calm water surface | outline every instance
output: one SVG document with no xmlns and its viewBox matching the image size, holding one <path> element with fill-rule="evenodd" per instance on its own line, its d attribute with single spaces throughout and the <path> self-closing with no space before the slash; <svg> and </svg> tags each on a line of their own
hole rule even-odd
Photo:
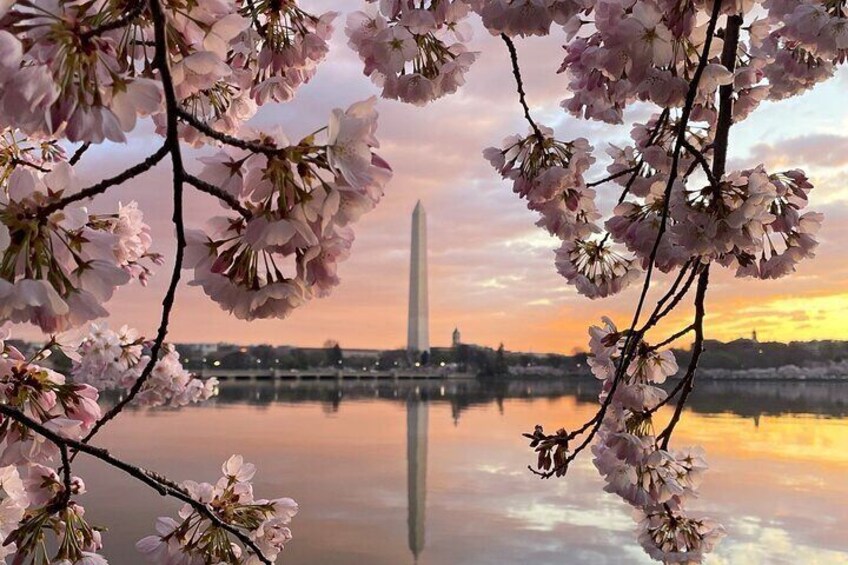
<svg viewBox="0 0 848 565">
<path fill-rule="evenodd" d="M 137 411 L 124 414 L 101 434 L 100 441 L 118 456 L 179 479 L 216 480 L 221 462 L 232 453 L 241 453 L 259 469 L 254 483 L 258 497 L 291 496 L 302 505 L 292 527 L 295 537 L 279 562 L 291 565 L 337 565 L 582 564 L 650 563 L 634 539 L 630 507 L 602 491 L 602 482 L 588 458 L 580 459 L 565 479 L 538 480 L 525 469 L 533 457 L 520 434 L 539 422 L 552 429 L 581 423 L 595 412 L 596 382 L 580 380 L 561 383 L 516 382 L 484 386 L 475 383 L 378 385 L 358 384 L 224 382 L 220 397 L 210 404 L 176 411 Z M 709 564 L 848 564 L 848 383 L 703 383 L 675 435 L 677 445 L 697 443 L 706 447 L 711 466 L 694 509 L 718 517 L 730 533 Z M 82 458 L 76 469 L 95 489 L 81 498 L 94 522 L 108 525 L 105 554 L 120 565 L 142 564 L 133 547 L 134 541 L 152 532 L 156 516 L 174 514 L 178 506 L 121 474 Z"/>
</svg>

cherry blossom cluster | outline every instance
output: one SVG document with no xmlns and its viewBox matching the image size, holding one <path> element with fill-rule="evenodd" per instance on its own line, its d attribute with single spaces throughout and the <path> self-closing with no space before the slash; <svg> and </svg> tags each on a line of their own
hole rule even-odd
<svg viewBox="0 0 848 565">
<path fill-rule="evenodd" d="M 701 50 L 706 38 L 706 23 L 698 23 L 695 4 L 658 3 L 651 0 L 638 0 L 632 3 L 600 1 L 594 7 L 593 34 L 575 38 L 566 47 L 566 56 L 559 71 L 568 73 L 571 97 L 562 102 L 562 106 L 573 115 L 620 124 L 624 107 L 637 100 L 647 100 L 663 107 L 679 107 L 683 104 L 695 63 L 689 54 Z M 706 67 L 698 89 L 699 97 L 708 107 L 717 88 L 732 81 L 733 75 L 719 63 L 712 63 Z"/>
<path fill-rule="evenodd" d="M 703 262 L 715 261 L 734 270 L 738 276 L 777 278 L 793 272 L 798 261 L 814 256 L 822 214 L 804 211 L 812 185 L 803 171 L 795 170 L 770 175 L 762 168 L 731 173 L 719 180 L 698 178 L 699 162 L 689 151 L 678 158 L 678 167 L 687 174 L 669 186 L 677 122 L 660 113 L 643 124 L 635 124 L 631 133 L 634 145 L 621 148 L 611 145 L 607 152 L 611 158 L 604 183 L 617 183 L 625 192 L 601 230 L 595 192 L 583 177 L 594 161 L 587 141 L 581 138 L 570 142 L 556 141 L 547 127 L 524 138 L 514 136 L 506 139 L 502 148 L 489 148 L 483 153 L 497 171 L 513 183 L 513 191 L 528 202 L 528 207 L 542 214 L 537 225 L 564 242 L 556 252 L 556 270 L 588 298 L 607 297 L 620 291 L 638 279 L 651 262 L 664 273 L 674 271 L 693 259 Z M 703 158 L 713 155 L 705 128 L 689 127 L 686 136 L 687 144 Z"/>
<path fill-rule="evenodd" d="M 586 186 L 584 175 L 593 163 L 592 148 L 585 139 L 581 138 L 568 142 L 556 140 L 550 128 L 542 128 L 537 135 L 533 130 L 525 137 L 514 135 L 505 139 L 501 148 L 491 147 L 484 150 L 484 156 L 503 177 L 512 181 L 513 191 L 527 202 L 528 208 L 540 212 L 541 218 L 537 224 L 554 236 L 564 240 L 576 237 L 585 237 L 600 230 L 595 222 L 601 217 L 596 208 L 594 190 Z"/>
<path fill-rule="evenodd" d="M 483 154 L 503 177 L 512 181 L 514 192 L 527 201 L 528 208 L 538 212 L 541 217 L 537 225 L 564 242 L 556 253 L 557 270 L 583 294 L 592 298 L 608 296 L 622 290 L 638 277 L 639 271 L 634 262 L 614 249 L 608 239 L 590 237 L 601 230 L 596 222 L 602 217 L 595 205 L 596 191 L 588 187 L 583 176 L 593 163 L 592 148 L 583 137 L 569 142 L 556 141 L 550 128 L 539 128 L 538 133 L 531 130 L 527 137 L 513 136 L 506 138 L 501 148 L 487 148 Z"/>
<path fill-rule="evenodd" d="M 27 557 L 34 563 L 76 563 L 87 557 L 94 564 L 106 562 L 95 553 L 102 545 L 99 532 L 86 523 L 84 508 L 70 498 L 85 493 L 85 486 L 81 478 L 68 476 L 65 482 L 50 466 L 58 459 L 59 448 L 43 436 L 17 422 L 0 418 L 0 530 L 4 543 L 0 548 L 0 557 L 14 556 L 15 562 L 26 563 Z M 4 341 L 10 336 L 6 331 L 0 343 L 0 403 L 13 407 L 55 433 L 71 439 L 81 439 L 101 416 L 97 390 L 86 384 L 67 381 L 63 375 L 23 357 L 19 351 Z M 45 540 L 50 534 L 55 538 L 56 553 L 51 559 L 47 554 Z M 44 351 L 39 356 L 42 360 L 48 353 Z"/>
<path fill-rule="evenodd" d="M 346 31 L 350 44 L 365 64 L 365 74 L 381 87 L 383 97 L 421 105 L 455 92 L 465 81 L 465 74 L 476 59 L 478 54 L 468 50 L 465 44 L 471 37 L 471 26 L 464 21 L 469 13 L 469 0 L 431 0 L 424 2 L 413 2 L 409 0 L 382 0 L 377 13 L 353 12 L 347 18 Z"/>
<path fill-rule="evenodd" d="M 713 184 L 699 185 L 693 178 L 687 183 L 680 181 L 674 184 L 667 199 L 667 174 L 653 162 L 646 170 L 629 149 L 617 154 L 628 163 L 638 163 L 642 171 L 630 185 L 629 193 L 637 197 L 620 202 L 604 225 L 614 240 L 625 245 L 647 267 L 656 246 L 654 260 L 656 267 L 665 272 L 676 270 L 692 258 L 707 263 L 713 261 L 735 270 L 736 275 L 763 278 L 778 278 L 794 272 L 797 262 L 813 256 L 818 243 L 815 236 L 824 217 L 818 212 L 802 212 L 808 203 L 808 193 L 813 187 L 802 170 L 795 170 L 769 175 L 761 165 L 755 169 L 730 173 Z M 664 215 L 667 232 L 657 242 Z M 648 153 L 642 152 L 643 159 L 647 162 Z M 616 164 L 610 170 L 623 166 Z"/>
<path fill-rule="evenodd" d="M 0 402 L 13 407 L 53 431 L 63 436 L 75 439 L 82 438 L 102 415 L 98 402 L 99 393 L 97 389 L 84 383 L 68 382 L 63 374 L 25 359 L 13 346 L 2 342 L 4 355 L 0 359 Z M 58 448 L 44 437 L 17 423 L 9 421 L 3 427 L 0 442 L 0 464 L 7 465 L 47 464 L 58 455 Z"/>
<path fill-rule="evenodd" d="M 299 509 L 297 503 L 289 498 L 269 500 L 255 498 L 251 482 L 256 470 L 253 464 L 243 462 L 242 456 L 234 455 L 222 464 L 222 476 L 215 484 L 186 481 L 182 485 L 191 498 L 203 504 L 222 522 L 235 527 L 246 534 L 268 560 L 274 562 L 292 536 L 289 525 Z M 157 534 L 139 540 L 135 546 L 151 563 L 225 563 L 233 565 L 258 563 L 257 555 L 234 540 L 214 522 L 190 505 L 186 505 L 179 511 L 178 518 L 160 517 L 156 525 Z"/>
<path fill-rule="evenodd" d="M 129 392 L 150 362 L 150 342 L 144 340 L 135 329 L 124 326 L 116 332 L 92 323 L 90 334 L 75 348 L 65 350 L 74 360 L 72 372 L 75 381 L 89 384 L 100 390 L 118 390 Z M 217 393 L 217 380 L 213 378 L 203 380 L 196 377 L 182 367 L 178 351 L 166 342 L 162 348 L 164 352 L 158 358 L 143 386 L 134 399 L 135 404 L 145 406 L 165 406 L 178 407 L 207 400 Z"/>
<path fill-rule="evenodd" d="M 272 0 L 262 0 L 255 2 L 246 2 L 240 13 L 254 21 L 254 27 L 248 31 L 254 44 L 252 49 L 249 44 L 240 44 L 236 50 L 236 66 L 254 72 L 249 94 L 259 106 L 269 101 L 284 102 L 291 100 L 300 86 L 310 80 L 329 49 L 328 41 L 333 31 L 332 24 L 338 14 L 330 11 L 317 16 L 302 10 L 295 2 L 276 2 Z"/>
<path fill-rule="evenodd" d="M 669 451 L 654 432 L 653 414 L 667 398 L 667 393 L 658 386 L 677 373 L 678 366 L 671 350 L 659 351 L 643 341 L 630 345 L 634 354 L 625 360 L 622 355 L 627 333 L 618 330 L 611 320 L 604 318 L 604 325 L 591 327 L 589 364 L 594 375 L 604 382 L 600 399 L 603 403 L 611 393 L 609 407 L 599 429 L 597 442 L 592 446 L 595 466 L 606 481 L 605 490 L 618 495 L 636 508 L 640 517 L 638 539 L 650 556 L 665 563 L 699 563 L 724 535 L 724 529 L 711 519 L 694 519 L 686 513 L 684 506 L 687 499 L 696 496 L 702 474 L 707 468 L 702 449 L 695 447 Z M 620 365 L 627 362 L 627 367 L 619 377 Z M 617 378 L 622 380 L 613 388 Z"/>
<path fill-rule="evenodd" d="M 101 530 L 87 523 L 84 507 L 75 499 L 87 491 L 82 479 L 71 475 L 57 444 L 15 420 L 0 418 L 0 533 L 5 543 L 0 548 L 0 557 L 12 556 L 15 563 L 101 565 L 107 561 L 97 553 L 102 547 Z M 91 334 L 79 345 L 73 369 L 74 381 L 69 381 L 60 373 L 35 363 L 48 357 L 55 340 L 29 360 L 7 342 L 8 330 L 0 341 L 0 404 L 13 408 L 63 438 L 80 441 L 102 417 L 98 389 L 129 388 L 149 361 L 144 340 L 133 330 L 123 327 L 118 333 L 95 325 Z M 232 456 L 223 466 L 225 476 L 215 485 L 187 482 L 183 487 L 192 499 L 220 510 L 220 519 L 234 528 L 244 529 L 265 559 L 273 561 L 291 536 L 288 526 L 298 507 L 291 499 L 254 500 L 249 482 L 255 470 L 251 464 L 243 464 L 240 456 Z M 215 379 L 203 383 L 182 369 L 175 351 L 169 348 L 156 365 L 135 401 L 145 405 L 181 405 L 202 400 L 214 393 Z M 236 545 L 220 545 L 227 533 L 198 515 L 189 505 L 181 511 L 184 533 L 189 531 L 195 542 L 180 534 L 159 530 L 166 544 L 180 540 L 183 544 L 177 553 L 191 560 L 216 556 L 216 563 L 257 563 L 257 556 Z M 175 563 L 175 555 L 148 547 L 144 552 L 156 563 Z M 71 345 L 62 343 L 62 351 L 71 352 Z"/>
<path fill-rule="evenodd" d="M 669 240 L 706 260 L 714 260 L 723 265 L 735 268 L 737 275 L 768 279 L 778 278 L 794 272 L 796 264 L 803 259 L 813 257 L 818 243 L 815 237 L 823 218 L 822 214 L 814 212 L 801 212 L 808 202 L 807 194 L 813 187 L 803 172 L 796 170 L 770 175 L 760 166 L 755 169 L 731 173 L 721 180 L 717 186 L 674 193 L 671 205 L 676 222 L 671 231 Z"/>
<path fill-rule="evenodd" d="M 805 0 L 767 0 L 762 4 L 768 11 L 768 19 L 776 25 L 773 34 L 779 36 L 795 50 L 801 49 L 824 60 L 836 61 L 844 57 L 848 49 L 848 29 L 846 29 L 846 18 L 848 18 L 848 8 L 841 2 L 820 2 Z"/>
<path fill-rule="evenodd" d="M 592 448 L 595 466 L 606 481 L 605 491 L 616 494 L 635 508 L 640 542 L 650 556 L 665 563 L 700 563 L 706 553 L 710 552 L 724 535 L 724 529 L 711 519 L 690 517 L 685 510 L 686 500 L 697 495 L 703 472 L 707 469 L 703 451 L 697 447 L 669 450 L 654 429 L 653 414 L 667 402 L 668 394 L 659 386 L 679 371 L 674 355 L 670 350 L 662 351 L 641 340 L 634 342 L 628 339 L 628 332 L 619 331 L 611 320 L 604 318 L 603 325 L 590 328 L 590 353 L 588 360 L 592 373 L 603 382 L 600 402 L 606 407 Z M 528 436 L 539 455 L 538 468 L 546 471 L 554 467 L 554 474 L 564 475 L 572 455 L 568 450 L 569 435 L 563 429 L 553 436 L 546 436 L 540 426 Z"/>
<path fill-rule="evenodd" d="M 508 36 L 543 36 L 549 34 L 552 24 L 557 24 L 567 29 L 581 26 L 578 13 L 591 8 L 592 3 L 585 0 L 467 0 L 474 10 L 480 14 L 483 24 L 493 35 L 504 34 Z"/>
<path fill-rule="evenodd" d="M 163 128 L 164 97 L 161 85 L 152 67 L 153 24 L 144 1 L 128 8 L 125 4 L 38 0 L 4 6 L 0 37 L 0 72 L 11 79 L 0 84 L 0 103 L 3 125 L 15 127 L 32 136 L 62 136 L 72 141 L 125 141 L 127 133 L 134 129 L 138 117 L 154 115 Z M 227 2 L 164 2 L 174 85 L 183 108 L 200 120 L 233 133 L 267 101 L 290 101 L 298 87 L 309 80 L 326 54 L 335 13 L 309 14 L 292 1 Z M 184 132 L 189 141 L 199 141 L 197 132 L 187 128 Z"/>
<path fill-rule="evenodd" d="M 149 230 L 135 202 L 119 206 L 115 214 L 93 214 L 81 205 L 61 206 L 62 198 L 76 194 L 80 189 L 73 167 L 64 161 L 57 161 L 46 172 L 27 166 L 15 166 L 0 187 L 0 300 L 0 321 L 29 322 L 36 324 L 45 332 L 60 332 L 107 314 L 103 306 L 112 296 L 116 288 L 138 278 L 143 284 L 151 274 L 151 264 L 161 263 L 161 256 L 150 251 L 151 241 Z"/>
<path fill-rule="evenodd" d="M 242 203 L 249 212 L 249 216 L 225 216 L 211 220 L 209 231 L 191 230 L 185 266 L 194 270 L 192 285 L 200 286 L 211 299 L 240 319 L 282 318 L 313 297 L 325 296 L 338 283 L 337 264 L 348 257 L 354 237 L 351 225 L 379 202 L 385 185 L 391 176 L 391 168 L 372 150 L 379 145 L 375 136 L 377 114 L 373 98 L 356 104 L 345 110 L 334 110 L 324 131 L 326 140 L 320 145 L 316 133 L 292 145 L 281 132 L 255 135 L 265 143 L 278 148 L 278 152 L 258 153 L 230 147 L 207 159 L 200 179 L 222 188 Z"/>
</svg>

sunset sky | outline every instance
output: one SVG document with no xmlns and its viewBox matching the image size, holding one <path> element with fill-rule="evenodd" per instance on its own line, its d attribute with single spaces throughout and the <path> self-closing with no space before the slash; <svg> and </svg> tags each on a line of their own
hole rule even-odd
<svg viewBox="0 0 848 565">
<path fill-rule="evenodd" d="M 461 92 L 421 108 L 380 100 L 380 153 L 396 171 L 383 202 L 355 226 L 357 237 L 351 258 L 340 266 L 342 284 L 329 299 L 314 300 L 287 319 L 244 323 L 227 315 L 195 288 L 181 287 L 172 325 L 171 341 L 291 344 L 315 347 L 332 338 L 345 347 L 391 348 L 405 345 L 411 211 L 420 198 L 429 214 L 431 344 L 448 345 L 453 327 L 458 326 L 465 342 L 495 346 L 502 341 L 509 350 L 566 352 L 585 347 L 587 326 L 607 314 L 624 326 L 637 298 L 635 288 L 616 297 L 593 301 L 580 297 L 555 271 L 552 254 L 557 242 L 534 226 L 535 217 L 482 158 L 481 150 L 510 134 L 525 131 L 503 43 L 478 30 L 473 47 L 482 52 Z M 815 184 L 809 208 L 826 213 L 817 259 L 802 263 L 796 275 L 776 281 L 737 280 L 725 272 L 715 276 L 708 299 L 708 336 L 724 340 L 748 335 L 755 327 L 762 340 L 848 339 L 848 274 L 843 247 L 848 241 L 848 109 L 845 103 L 848 74 L 844 73 L 804 96 L 777 104 L 766 104 L 732 131 L 731 167 L 805 168 Z M 324 125 L 330 111 L 377 93 L 353 52 L 346 45 L 341 14 L 330 55 L 311 84 L 302 89 L 293 103 L 264 108 L 254 122 L 265 127 L 279 125 L 294 138 Z M 557 105 L 565 95 L 566 77 L 554 74 L 562 59 L 561 40 L 545 38 L 517 42 L 530 104 L 537 120 L 555 128 L 558 138 L 588 137 L 600 159 L 588 179 L 602 177 L 606 143 L 625 143 L 628 128 L 578 121 L 566 115 Z M 138 200 L 158 238 L 155 249 L 169 256 L 173 250 L 170 220 L 171 186 L 165 165 L 117 190 L 93 208 L 106 209 L 116 201 Z M 136 285 L 119 290 L 111 304 L 110 326 L 133 325 L 153 336 L 170 268 L 166 263 L 146 289 Z M 89 152 L 78 168 L 87 184 L 117 171 L 149 154 L 161 143 L 146 123 L 128 145 L 105 145 Z M 221 210 L 216 200 L 189 191 L 187 225 L 196 226 Z M 607 213 L 618 194 L 599 190 L 600 202 Z M 625 116 L 628 121 L 645 119 L 651 109 L 643 106 Z M 316 10 L 348 4 L 325 0 L 305 3 Z M 678 320 L 684 325 L 689 312 L 681 311 Z"/>
</svg>

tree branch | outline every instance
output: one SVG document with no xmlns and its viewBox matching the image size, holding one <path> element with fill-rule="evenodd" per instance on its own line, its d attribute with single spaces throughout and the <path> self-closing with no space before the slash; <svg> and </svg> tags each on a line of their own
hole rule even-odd
<svg viewBox="0 0 848 565">
<path fill-rule="evenodd" d="M 86 41 L 96 36 L 102 35 L 107 32 L 125 27 L 130 24 L 142 13 L 146 4 L 145 0 L 137 0 L 130 10 L 116 19 L 96 27 L 80 33 L 80 40 Z"/>
<path fill-rule="evenodd" d="M 586 183 L 586 187 L 594 187 L 616 179 L 625 175 L 638 172 L 641 165 L 641 162 L 636 165 L 607 176 L 592 182 Z"/>
<path fill-rule="evenodd" d="M 167 143 L 153 154 L 141 162 L 113 177 L 106 179 L 92 186 L 54 202 L 44 207 L 39 210 L 39 217 L 44 218 L 48 217 L 53 213 L 64 208 L 68 205 L 86 199 L 91 198 L 104 192 L 110 188 L 123 183 L 147 171 L 157 164 L 168 154 L 169 150 Z"/>
<path fill-rule="evenodd" d="M 682 380 L 682 395 L 675 407 L 675 410 L 669 424 L 656 438 L 663 450 L 667 449 L 669 441 L 675 427 L 679 421 L 688 396 L 694 388 L 694 378 L 700 357 L 703 351 L 704 334 L 703 323 L 705 315 L 705 299 L 709 281 L 709 265 L 700 273 L 695 300 L 695 320 L 693 324 L 695 333 L 695 340 L 692 347 L 692 354 L 686 374 Z"/>
<path fill-rule="evenodd" d="M 654 351 L 666 346 L 695 329 L 695 324 L 691 324 L 673 334 L 664 340 L 656 344 L 652 345 L 649 349 L 649 351 Z"/>
<path fill-rule="evenodd" d="M 683 145 L 701 167 L 710 182 L 711 186 L 716 187 L 719 185 L 718 181 L 715 177 L 705 157 L 702 152 L 692 145 L 689 141 L 684 139 L 683 141 Z"/>
<path fill-rule="evenodd" d="M 540 142 L 544 139 L 542 132 L 531 116 L 529 107 L 526 101 L 526 94 L 524 90 L 523 81 L 521 74 L 518 60 L 517 51 L 513 42 L 507 35 L 502 33 L 501 36 L 509 51 L 513 74 L 516 84 L 519 97 L 519 101 L 523 109 L 525 119 L 527 120 L 533 131 Z"/>
<path fill-rule="evenodd" d="M 128 463 L 113 456 L 105 449 L 93 446 L 83 442 L 64 437 L 49 429 L 17 410 L 7 405 L 0 403 L 0 413 L 41 435 L 65 452 L 70 448 L 77 452 L 81 452 L 120 470 L 156 490 L 160 495 L 175 498 L 189 505 L 196 511 L 218 527 L 230 533 L 258 556 L 261 561 L 267 565 L 273 565 L 270 561 L 266 559 L 254 542 L 243 532 L 222 520 L 204 504 L 194 499 L 183 489 L 171 481 L 165 479 L 159 474 Z"/>
<path fill-rule="evenodd" d="M 159 360 L 159 355 L 166 336 L 178 284 L 180 279 L 186 243 L 183 215 L 183 194 L 184 170 L 181 153 L 176 110 L 178 103 L 168 62 L 166 28 L 166 20 L 158 0 L 150 0 L 150 6 L 154 27 L 154 40 L 156 44 L 156 51 L 153 62 L 160 74 L 166 101 L 167 123 L 166 139 L 163 149 L 171 155 L 173 171 L 173 214 L 172 219 L 176 231 L 177 241 L 175 261 L 169 285 L 162 303 L 163 308 L 157 335 L 151 347 L 149 361 L 127 395 L 112 407 L 101 419 L 97 421 L 82 442 L 89 442 L 103 426 L 118 415 L 140 392 Z"/>
<path fill-rule="evenodd" d="M 249 151 L 266 155 L 271 156 L 279 155 L 285 148 L 280 148 L 273 145 L 266 145 L 247 141 L 218 131 L 207 124 L 199 120 L 193 115 L 178 106 L 175 110 L 176 116 L 182 121 L 196 129 L 205 135 L 222 143 Z"/>
<path fill-rule="evenodd" d="M 249 220 L 252 216 L 251 212 L 241 204 L 237 198 L 217 187 L 199 178 L 189 174 L 185 174 L 184 179 L 187 183 L 193 186 L 201 192 L 214 196 L 228 204 L 232 208 L 240 213 L 245 218 Z"/>
<path fill-rule="evenodd" d="M 599 410 L 592 419 L 593 423 L 589 432 L 577 448 L 566 459 L 564 463 L 565 468 L 589 445 L 601 426 L 607 410 L 611 403 L 618 385 L 631 361 L 643 333 L 635 331 L 648 292 L 659 247 L 666 229 L 671 191 L 678 177 L 680 156 L 687 129 L 689 119 L 694 105 L 701 77 L 709 59 L 709 54 L 721 10 L 722 0 L 716 0 L 713 5 L 711 16 L 707 26 L 706 36 L 697 67 L 690 82 L 680 120 L 676 123 L 678 128 L 672 159 L 672 163 L 666 187 L 661 222 L 650 256 L 643 286 L 635 313 L 622 349 L 622 355 L 610 388 Z M 553 469 L 550 473 L 536 473 L 546 478 L 554 475 L 557 469 Z M 590 427 L 584 424 L 581 434 Z"/>
<path fill-rule="evenodd" d="M 92 143 L 86 142 L 79 147 L 71 157 L 68 162 L 72 166 L 77 164 L 90 147 Z"/>
</svg>

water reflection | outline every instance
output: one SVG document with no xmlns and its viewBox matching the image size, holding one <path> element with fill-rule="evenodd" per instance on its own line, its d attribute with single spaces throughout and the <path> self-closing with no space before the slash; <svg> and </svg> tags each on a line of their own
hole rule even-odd
<svg viewBox="0 0 848 565">
<path fill-rule="evenodd" d="M 425 540 L 426 483 L 427 465 L 428 415 L 428 404 L 420 398 L 410 398 L 407 402 L 407 463 L 408 529 L 409 547 L 414 557 L 415 563 L 424 548 Z"/>
<path fill-rule="evenodd" d="M 213 403 L 177 411 L 134 411 L 115 421 L 102 437 L 105 445 L 119 455 L 179 479 L 211 480 L 224 457 L 237 452 L 258 465 L 257 495 L 292 495 L 303 507 L 294 524 L 295 539 L 283 555 L 286 565 L 450 565 L 650 563 L 634 541 L 629 507 L 601 491 L 602 484 L 588 459 L 578 461 L 567 480 L 539 482 L 524 469 L 531 458 L 520 433 L 535 424 L 573 427 L 591 416 L 596 407 L 597 382 L 587 378 L 561 381 L 348 382 L 226 382 Z M 676 435 L 680 445 L 699 443 L 707 448 L 712 466 L 694 510 L 719 517 L 731 534 L 710 563 L 741 565 L 815 563 L 828 565 L 848 563 L 848 543 L 843 532 L 848 519 L 848 387 L 833 383 L 714 383 L 703 381 Z M 175 512 L 177 508 L 122 476 L 82 460 L 78 472 L 95 488 L 82 499 L 96 521 L 109 525 L 106 554 L 120 565 L 136 565 L 142 562 L 131 550 L 133 541 L 150 533 L 156 516 Z"/>
<path fill-rule="evenodd" d="M 583 404 L 597 402 L 598 380 L 576 377 L 559 380 L 508 380 L 406 381 L 388 383 L 376 381 L 340 382 L 233 381 L 225 382 L 218 396 L 205 405 L 243 403 L 259 406 L 278 403 L 320 402 L 329 412 L 337 412 L 343 403 L 368 399 L 382 399 L 403 401 L 414 396 L 426 401 L 449 402 L 454 420 L 458 421 L 463 411 L 472 407 L 494 403 L 502 410 L 504 400 L 512 399 L 554 399 L 570 395 Z M 808 414 L 840 418 L 848 416 L 848 382 L 819 382 L 731 381 L 703 380 L 697 386 L 697 393 L 691 396 L 687 407 L 692 411 L 705 414 L 729 413 L 756 420 L 765 415 Z"/>
</svg>

